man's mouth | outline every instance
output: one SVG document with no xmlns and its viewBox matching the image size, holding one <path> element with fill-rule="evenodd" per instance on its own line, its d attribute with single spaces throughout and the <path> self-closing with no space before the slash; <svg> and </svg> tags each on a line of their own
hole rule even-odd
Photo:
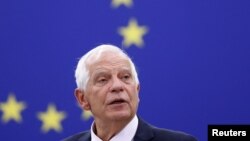
<svg viewBox="0 0 250 141">
<path fill-rule="evenodd" d="M 123 100 L 124 99 L 118 99 L 116 100 L 115 100 L 109 103 L 109 105 L 116 104 L 121 104 L 127 101 Z"/>
</svg>

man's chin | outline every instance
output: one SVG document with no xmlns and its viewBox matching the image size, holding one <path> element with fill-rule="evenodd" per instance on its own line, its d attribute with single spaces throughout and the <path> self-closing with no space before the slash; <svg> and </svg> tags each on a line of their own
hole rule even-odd
<svg viewBox="0 0 250 141">
<path fill-rule="evenodd" d="M 133 117 L 134 115 L 131 109 L 127 103 L 123 103 L 121 104 L 117 104 L 109 105 L 108 107 L 107 114 L 110 119 L 115 120 L 127 120 Z"/>
<path fill-rule="evenodd" d="M 128 120 L 134 116 L 128 111 L 116 111 L 109 114 L 110 119 L 115 120 Z"/>
</svg>

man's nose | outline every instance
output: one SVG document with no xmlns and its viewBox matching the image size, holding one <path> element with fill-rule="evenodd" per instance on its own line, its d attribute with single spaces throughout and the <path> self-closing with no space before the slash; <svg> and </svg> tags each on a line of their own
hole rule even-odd
<svg viewBox="0 0 250 141">
<path fill-rule="evenodd" d="M 123 85 L 120 79 L 116 77 L 112 79 L 112 84 L 110 89 L 112 93 L 118 93 L 123 91 L 124 90 Z"/>
</svg>

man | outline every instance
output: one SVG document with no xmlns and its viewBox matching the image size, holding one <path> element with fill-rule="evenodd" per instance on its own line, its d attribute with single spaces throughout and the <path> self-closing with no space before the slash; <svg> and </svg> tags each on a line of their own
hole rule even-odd
<svg viewBox="0 0 250 141">
<path fill-rule="evenodd" d="M 75 73 L 77 87 L 75 91 L 75 96 L 80 106 L 85 110 L 89 110 L 93 113 L 94 121 L 91 127 L 90 131 L 82 132 L 63 140 L 66 141 L 197 141 L 194 137 L 185 133 L 164 129 L 157 128 L 150 125 L 141 119 L 137 117 L 136 113 L 138 108 L 139 98 L 138 94 L 140 89 L 139 82 L 135 66 L 131 60 L 122 50 L 115 46 L 111 45 L 100 45 L 90 51 L 79 60 Z"/>
</svg>

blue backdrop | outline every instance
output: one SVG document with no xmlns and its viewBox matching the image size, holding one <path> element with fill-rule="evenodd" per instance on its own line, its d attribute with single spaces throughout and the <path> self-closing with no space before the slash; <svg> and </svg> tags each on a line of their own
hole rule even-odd
<svg viewBox="0 0 250 141">
<path fill-rule="evenodd" d="M 201 141 L 207 141 L 207 124 L 250 124 L 249 96 L 250 74 L 250 2 L 246 0 L 147 0 L 144 1 L 130 0 L 121 1 L 117 0 L 44 0 L 40 1 L 32 0 L 1 0 L 0 5 L 0 134 L 0 140 L 9 141 L 19 140 L 32 141 L 56 141 L 77 132 L 88 129 L 93 119 L 85 113 L 85 118 L 82 117 L 82 111 L 77 105 L 73 93 L 76 86 L 74 78 L 74 72 L 78 59 L 90 49 L 103 43 L 109 43 L 122 47 L 132 57 L 137 67 L 141 84 L 139 114 L 145 120 L 159 127 L 183 131 L 194 135 Z"/>
</svg>

